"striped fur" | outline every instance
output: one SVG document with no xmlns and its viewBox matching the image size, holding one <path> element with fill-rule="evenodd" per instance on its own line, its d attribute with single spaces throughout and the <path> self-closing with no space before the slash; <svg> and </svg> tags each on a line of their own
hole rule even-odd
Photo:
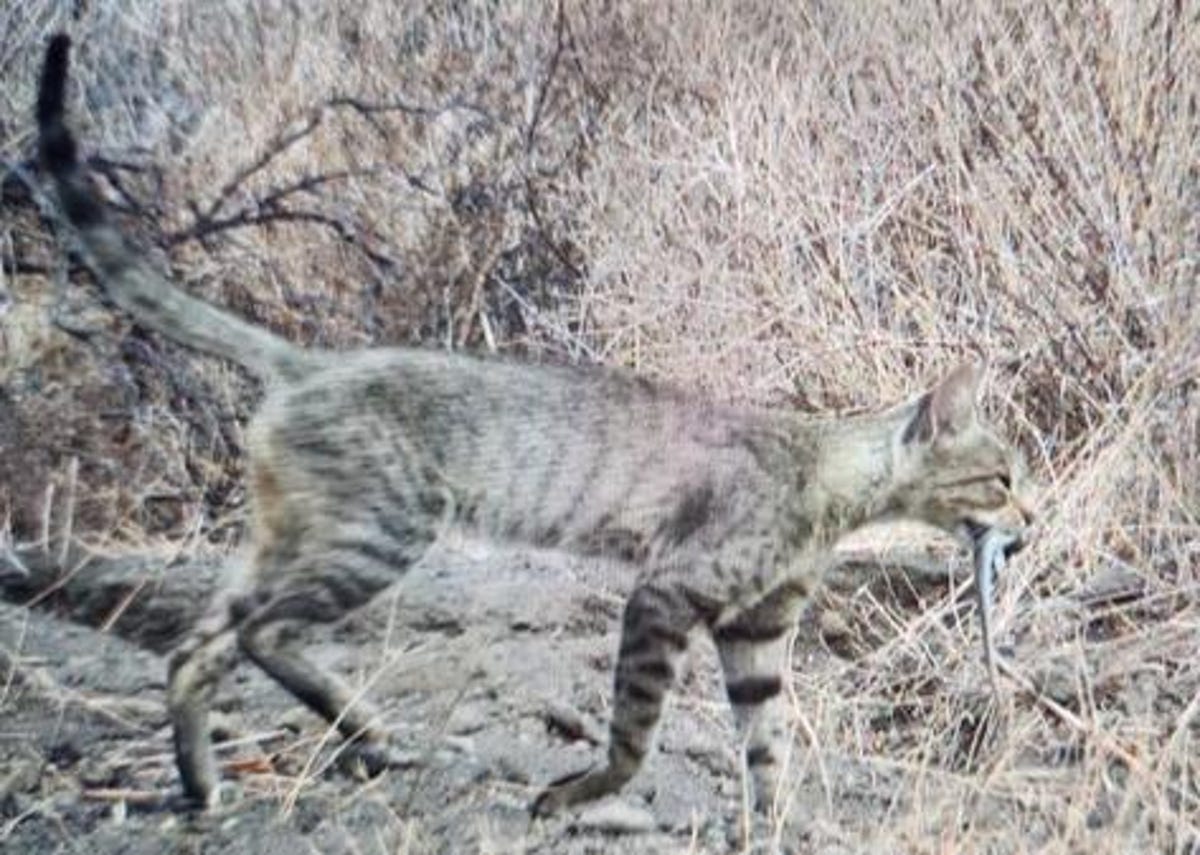
<svg viewBox="0 0 1200 855">
<path fill-rule="evenodd" d="M 111 220 L 80 165 L 63 116 L 68 42 L 59 36 L 49 46 L 38 104 L 41 161 L 55 185 L 63 212 L 97 278 L 119 306 L 145 326 L 188 346 L 237 361 L 271 382 L 266 401 L 247 433 L 254 520 L 240 581 L 218 600 L 171 659 L 168 698 L 185 796 L 206 806 L 219 790 L 206 714 L 219 677 L 241 653 L 356 743 L 370 768 L 388 763 L 387 740 L 371 712 L 346 686 L 305 659 L 288 627 L 338 619 L 397 581 L 448 525 L 457 525 L 506 541 L 614 557 L 626 562 L 635 581 L 623 615 L 607 764 L 550 786 L 534 805 L 540 814 L 616 791 L 635 773 L 652 746 L 654 730 L 691 630 L 701 626 L 716 642 L 746 759 L 762 806 L 773 800 L 787 740 L 786 673 L 789 634 L 803 605 L 819 585 L 829 548 L 835 539 L 873 519 L 914 518 L 964 535 L 994 527 L 1021 532 L 1029 517 L 1019 498 L 1016 455 L 975 414 L 979 371 L 966 365 L 914 401 L 866 418 L 814 420 L 791 413 L 728 408 L 612 371 L 514 364 L 411 349 L 377 349 L 333 355 L 303 350 L 180 291 L 134 250 Z"/>
</svg>

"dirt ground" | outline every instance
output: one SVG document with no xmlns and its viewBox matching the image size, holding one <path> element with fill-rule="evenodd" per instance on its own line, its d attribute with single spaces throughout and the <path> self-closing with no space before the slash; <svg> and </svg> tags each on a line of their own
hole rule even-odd
<svg viewBox="0 0 1200 855">
<path fill-rule="evenodd" d="M 725 851 L 738 839 L 740 779 L 712 649 L 698 637 L 660 733 L 660 748 L 622 796 L 578 813 L 531 824 L 526 807 L 546 781 L 601 760 L 622 588 L 630 583 L 606 565 L 541 554 L 493 554 L 469 545 L 429 558 L 398 591 L 341 626 L 313 633 L 312 658 L 369 686 L 399 743 L 412 748 L 413 767 L 358 781 L 336 763 L 337 738 L 250 665 L 240 665 L 221 690 L 214 719 L 228 744 L 220 754 L 236 798 L 213 817 L 187 817 L 161 803 L 178 789 L 163 701 L 165 659 L 105 633 L 57 619 L 43 610 L 0 605 L 0 647 L 5 653 L 0 700 L 0 851 L 18 853 L 163 853 L 167 852 L 346 853 L 504 852 L 567 853 Z"/>
<path fill-rule="evenodd" d="M 436 548 L 395 591 L 337 626 L 308 631 L 310 657 L 367 690 L 411 764 L 366 781 L 338 760 L 339 741 L 318 719 L 249 665 L 239 665 L 220 690 L 212 717 L 229 798 L 217 812 L 202 817 L 181 811 L 164 704 L 165 652 L 223 571 L 219 560 L 107 559 L 55 584 L 30 608 L 10 583 L 0 584 L 11 602 L 0 604 L 0 853 L 217 853 L 531 853 L 672 853 L 1077 852 L 1054 842 L 1077 825 L 1079 839 L 1105 839 L 1120 852 L 1153 851 L 1155 810 L 1183 829 L 1169 851 L 1194 854 L 1185 779 L 1170 769 L 1154 773 L 1170 802 L 1142 807 L 1134 784 L 1142 762 L 1099 734 L 1080 737 L 1070 668 L 1065 680 L 1033 643 L 1016 638 L 1001 651 L 1039 682 L 1037 697 L 1008 688 L 1006 704 L 1026 711 L 996 728 L 983 669 L 973 646 L 966 660 L 955 627 L 964 616 L 963 562 L 936 555 L 846 560 L 830 572 L 825 592 L 801 622 L 793 651 L 795 739 L 787 773 L 785 824 L 744 826 L 740 767 L 711 643 L 697 633 L 659 731 L 658 749 L 621 795 L 545 821 L 531 822 L 527 808 L 543 784 L 602 760 L 620 607 L 633 579 L 617 565 L 456 541 Z M 1156 726 L 1189 721 L 1186 685 L 1166 696 L 1165 684 L 1149 675 L 1094 689 L 1095 702 L 1110 710 L 1129 709 Z M 879 647 L 903 622 L 942 676 L 938 683 L 889 669 L 889 680 L 919 682 L 884 705 L 877 691 Z M 1020 716 L 1054 703 L 1062 726 L 1048 737 L 1032 733 Z M 1062 611 L 1111 594 L 1093 591 L 1038 607 Z M 937 717 L 951 700 L 957 710 L 956 736 Z M 871 602 L 870 619 L 856 621 L 854 603 Z M 1064 809 L 1046 795 L 1062 791 Z"/>
</svg>

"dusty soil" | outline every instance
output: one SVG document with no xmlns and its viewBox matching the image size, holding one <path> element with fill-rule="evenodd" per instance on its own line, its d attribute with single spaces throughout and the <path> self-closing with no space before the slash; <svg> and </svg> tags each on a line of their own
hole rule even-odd
<svg viewBox="0 0 1200 855">
<path fill-rule="evenodd" d="M 1073 712 L 1076 678 L 1020 638 L 1001 650 L 1040 683 L 1038 696 L 1008 688 L 1008 715 L 1043 709 L 1060 724 L 1050 738 L 1033 735 L 1014 717 L 997 729 L 978 651 L 962 647 L 963 588 L 948 586 L 966 567 L 940 556 L 906 555 L 888 564 L 854 557 L 830 573 L 825 593 L 801 623 L 793 652 L 796 732 L 784 826 L 743 828 L 741 774 L 710 642 L 696 634 L 677 691 L 669 702 L 656 751 L 621 796 L 546 821 L 532 822 L 526 809 L 543 784 L 602 760 L 620 607 L 633 579 L 620 566 L 460 542 L 440 546 L 392 593 L 341 624 L 308 632 L 310 656 L 368 690 L 412 765 L 365 781 L 338 759 L 339 740 L 319 720 L 248 664 L 228 676 L 215 705 L 214 722 L 230 798 L 214 815 L 198 816 L 177 810 L 177 782 L 164 710 L 165 653 L 222 574 L 219 561 L 121 557 L 86 564 L 68 580 L 47 583 L 37 566 L 23 588 L 0 577 L 0 654 L 0 853 L 393 853 L 718 853 L 1017 852 L 1053 840 L 1063 823 L 1081 823 L 1081 836 L 1118 834 L 1131 851 L 1149 851 L 1153 817 L 1126 793 L 1137 758 L 1121 761 L 1112 738 L 1087 736 Z M 1142 709 L 1142 721 L 1187 728 L 1189 686 L 1124 679 L 1091 694 L 1106 709 Z M 873 664 L 902 624 L 941 676 L 932 684 L 916 663 L 897 670 Z M 1184 835 L 1171 850 L 1196 855 L 1187 806 L 1193 796 L 1156 771 Z M 1089 597 L 1111 604 L 1112 592 L 1083 592 L 1078 599 L 1039 602 L 1073 626 L 1086 624 Z M 1055 807 L 1037 787 L 1055 786 L 1072 795 L 1067 808 Z M 1185 655 L 1188 636 L 1179 636 L 1161 655 Z M 1094 769 L 1104 770 L 1104 787 L 1082 789 Z M 880 679 L 912 687 L 880 693 Z M 940 718 L 955 709 L 952 733 Z M 45 592 L 29 607 L 30 589 Z"/>
<path fill-rule="evenodd" d="M 622 590 L 632 581 L 606 565 L 541 554 L 493 553 L 467 544 L 430 557 L 399 591 L 339 626 L 311 633 L 314 659 L 367 685 L 401 744 L 412 747 L 414 766 L 358 781 L 336 762 L 337 737 L 248 664 L 237 667 L 220 693 L 215 720 L 229 744 L 220 753 L 236 798 L 213 817 L 183 816 L 162 803 L 177 787 L 163 705 L 165 659 L 104 632 L 59 619 L 43 610 L 0 604 L 0 649 L 6 653 L 0 690 L 0 851 L 17 853 L 310 852 L 497 852 L 564 853 L 726 851 L 739 826 L 740 780 L 711 648 L 698 638 L 660 734 L 660 748 L 623 796 L 584 812 L 531 824 L 526 808 L 542 783 L 601 760 Z"/>
</svg>

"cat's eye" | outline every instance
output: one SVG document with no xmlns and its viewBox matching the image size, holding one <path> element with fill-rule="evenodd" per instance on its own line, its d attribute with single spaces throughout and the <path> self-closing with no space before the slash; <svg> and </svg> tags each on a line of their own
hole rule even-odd
<svg viewBox="0 0 1200 855">
<path fill-rule="evenodd" d="M 1005 472 L 1003 473 L 999 473 L 996 477 L 1005 490 L 1012 490 L 1012 478 L 1010 473 Z"/>
</svg>

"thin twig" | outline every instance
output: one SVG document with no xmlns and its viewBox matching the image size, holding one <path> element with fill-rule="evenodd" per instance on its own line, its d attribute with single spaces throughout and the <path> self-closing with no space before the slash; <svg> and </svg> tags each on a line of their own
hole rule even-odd
<svg viewBox="0 0 1200 855">
<path fill-rule="evenodd" d="M 565 11 L 563 0 L 558 1 L 555 29 L 555 47 L 550 59 L 546 72 L 539 85 L 532 112 L 524 134 L 525 150 L 527 155 L 532 148 L 533 140 L 545 106 L 549 90 L 557 72 L 564 45 Z"/>
<path fill-rule="evenodd" d="M 59 564 L 65 566 L 68 560 L 71 541 L 73 536 L 73 530 L 76 507 L 78 472 L 79 465 L 78 457 L 73 455 L 68 465 L 67 478 L 67 491 L 62 523 L 60 529 L 60 539 L 58 560 Z"/>
<path fill-rule="evenodd" d="M 85 788 L 80 791 L 80 797 L 85 801 L 118 802 L 141 806 L 156 806 L 166 803 L 170 797 L 170 792 L 161 790 L 144 790 L 128 788 Z"/>
<path fill-rule="evenodd" d="M 217 195 L 200 217 L 201 222 L 212 219 L 229 198 L 250 178 L 267 167 L 277 157 L 282 154 L 295 144 L 313 133 L 323 120 L 323 111 L 318 109 L 311 112 L 307 120 L 298 128 L 288 133 L 279 135 L 258 158 L 236 173 L 220 190 Z"/>
<path fill-rule="evenodd" d="M 324 226 L 334 231 L 340 239 L 356 247 L 375 263 L 387 269 L 398 267 L 398 262 L 389 256 L 367 246 L 362 237 L 344 222 L 319 211 L 284 208 L 277 208 L 273 210 L 254 212 L 246 209 L 226 218 L 195 224 L 172 238 L 172 244 L 192 240 L 198 240 L 216 233 L 245 227 L 266 225 L 284 222 L 306 222 Z"/>
</svg>

